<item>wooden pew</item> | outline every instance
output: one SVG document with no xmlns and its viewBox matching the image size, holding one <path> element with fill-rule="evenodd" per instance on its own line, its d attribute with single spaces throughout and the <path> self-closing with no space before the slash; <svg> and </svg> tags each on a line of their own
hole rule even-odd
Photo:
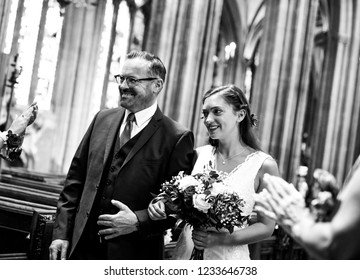
<svg viewBox="0 0 360 280">
<path fill-rule="evenodd" d="M 46 191 L 53 193 L 60 193 L 63 187 L 63 185 L 39 181 L 33 181 L 29 179 L 18 177 L 8 174 L 1 174 L 0 178 L 0 182 L 20 186 L 27 187 L 31 189 L 35 188 L 34 189 Z"/>
<path fill-rule="evenodd" d="M 32 218 L 32 221 L 30 231 L 30 241 L 29 250 L 27 255 L 29 259 L 41 260 L 45 260 L 49 259 L 49 247 L 51 243 L 52 239 L 52 234 L 55 217 L 55 212 L 41 213 L 34 211 Z"/>
<path fill-rule="evenodd" d="M 26 258 L 35 259 L 39 259 L 45 256 L 46 248 L 45 242 L 49 242 L 49 235 L 52 231 L 52 224 L 46 225 L 46 229 L 44 226 L 39 226 L 39 217 L 35 216 L 34 212 L 41 216 L 55 215 L 56 207 L 5 197 L 0 197 L 0 234 L 2 238 L 0 241 L 0 259 L 22 259 Z M 33 243 L 36 238 L 42 240 L 42 242 Z M 38 245 L 45 245 L 39 249 Z"/>
<path fill-rule="evenodd" d="M 12 198 L 29 202 L 53 206 L 56 206 L 57 201 L 59 196 L 59 194 L 55 192 L 46 191 L 28 187 L 5 183 L 0 182 L 0 197 Z"/>
<path fill-rule="evenodd" d="M 0 259 L 21 259 L 25 258 L 32 259 L 48 259 L 48 247 L 51 241 L 53 218 L 56 212 L 56 206 L 59 195 L 62 189 L 62 183 L 64 180 L 64 176 L 37 173 L 31 174 L 29 171 L 4 169 L 0 175 L 0 235 L 5 238 L 0 241 Z"/>
</svg>

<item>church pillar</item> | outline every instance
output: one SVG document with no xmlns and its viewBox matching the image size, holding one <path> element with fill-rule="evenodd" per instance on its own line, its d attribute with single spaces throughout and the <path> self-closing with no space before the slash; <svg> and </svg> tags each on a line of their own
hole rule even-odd
<svg viewBox="0 0 360 280">
<path fill-rule="evenodd" d="M 343 181 L 351 166 L 360 152 L 360 86 L 359 82 L 360 78 L 360 38 L 358 34 L 360 34 L 360 6 L 349 0 L 350 1 L 335 1 L 330 8 L 331 13 L 327 50 L 324 65 L 324 77 L 322 81 L 319 103 L 320 109 L 316 117 L 318 134 L 315 140 L 313 155 L 316 160 L 313 165 L 313 168 L 320 167 L 325 169 L 335 175 L 339 182 Z"/>
<path fill-rule="evenodd" d="M 255 112 L 259 117 L 259 135 L 263 149 L 273 155 L 278 162 L 281 175 L 287 179 L 292 179 L 300 162 L 301 144 L 309 79 L 311 64 L 311 57 L 314 41 L 314 31 L 318 0 L 301 0 L 297 1 L 283 0 L 266 1 L 266 11 L 263 36 L 260 45 L 260 62 L 255 80 L 252 104 Z"/>
<path fill-rule="evenodd" d="M 3 52 L 5 45 L 6 31 L 8 23 L 9 16 L 11 4 L 12 1 L 10 0 L 5 0 L 0 2 L 0 48 L 1 52 Z"/>
<path fill-rule="evenodd" d="M 158 1 L 152 0 L 151 20 L 146 49 L 158 54 L 163 61 L 167 70 L 167 80 L 165 83 L 163 91 L 160 93 L 159 104 L 163 112 L 193 130 L 197 139 L 206 135 L 203 129 L 203 125 L 199 126 L 199 119 L 201 115 L 201 95 L 210 88 L 207 86 L 212 84 L 213 71 L 214 67 L 213 57 L 216 52 L 216 44 L 218 36 L 223 4 L 223 0 L 211 0 L 207 1 L 199 0 L 174 0 Z"/>
<path fill-rule="evenodd" d="M 88 117 L 91 108 L 92 90 L 96 70 L 98 50 L 101 37 L 106 1 L 97 1 L 97 5 L 76 6 L 72 4 L 66 7 L 61 40 L 60 45 L 60 49 L 53 94 L 54 98 L 53 105 L 56 127 L 53 136 L 52 165 L 52 172 L 67 172 L 72 158 L 89 124 Z M 63 154 L 63 158 L 58 156 Z"/>
<path fill-rule="evenodd" d="M 6 81 L 9 62 L 9 51 L 5 51 L 6 45 L 6 36 L 9 17 L 11 5 L 11 1 L 10 0 L 0 1 L 0 66 L 1 64 L 0 71 L 0 106 L 2 103 L 3 96 L 5 93 Z M 0 113 L 1 111 L 1 105 L 0 107 Z"/>
</svg>

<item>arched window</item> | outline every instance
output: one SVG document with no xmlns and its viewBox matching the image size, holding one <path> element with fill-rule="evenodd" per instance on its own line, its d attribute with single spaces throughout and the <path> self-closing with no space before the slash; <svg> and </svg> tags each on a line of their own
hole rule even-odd
<svg viewBox="0 0 360 280">
<path fill-rule="evenodd" d="M 233 14 L 234 10 L 229 5 L 229 1 L 225 1 L 221 18 L 219 36 L 217 42 L 216 54 L 214 57 L 214 65 L 215 63 L 213 78 L 213 86 L 217 86 L 230 83 L 235 83 L 235 79 L 237 70 L 237 65 L 239 49 L 238 46 L 239 39 L 237 35 L 238 29 L 235 23 L 234 15 Z"/>
<path fill-rule="evenodd" d="M 143 48 L 146 16 L 144 12 L 144 8 L 148 1 L 139 1 L 127 0 L 114 2 L 114 6 L 112 0 L 108 0 L 107 5 L 101 44 L 101 49 L 98 60 L 98 66 L 94 90 L 94 94 L 102 94 L 98 99 L 94 98 L 98 104 L 93 105 L 94 110 L 101 108 L 111 108 L 118 107 L 119 103 L 119 93 L 114 75 L 118 74 L 119 70 L 124 59 L 129 50 L 140 50 Z"/>
<path fill-rule="evenodd" d="M 250 102 L 252 101 L 253 83 L 255 79 L 256 71 L 259 64 L 259 46 L 263 31 L 263 21 L 266 11 L 264 3 L 260 3 L 260 5 L 254 7 L 255 11 L 254 16 L 249 26 L 249 28 L 245 43 L 243 55 L 246 67 L 245 74 L 244 87 L 245 93 Z"/>
<path fill-rule="evenodd" d="M 14 17 L 14 13 L 18 15 L 16 19 L 15 30 L 8 30 L 9 33 L 13 33 L 11 52 L 12 56 L 17 55 L 17 63 L 21 69 L 21 74 L 18 79 L 18 84 L 14 89 L 13 102 L 20 106 L 26 106 L 35 99 L 43 110 L 49 110 L 52 96 L 60 38 L 63 19 L 60 14 L 60 8 L 56 0 L 33 1 L 29 0 L 21 0 L 19 1 L 13 0 L 14 6 L 16 6 L 16 2 L 23 5 L 22 7 L 18 6 L 18 9 L 11 10 L 10 17 Z M 18 12 L 22 9 L 22 13 Z"/>
</svg>

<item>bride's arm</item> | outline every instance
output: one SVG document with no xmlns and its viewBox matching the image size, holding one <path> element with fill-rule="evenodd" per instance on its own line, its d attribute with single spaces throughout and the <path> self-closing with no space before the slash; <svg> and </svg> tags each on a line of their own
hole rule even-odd
<svg viewBox="0 0 360 280">
<path fill-rule="evenodd" d="M 274 221 L 259 214 L 258 213 L 257 221 L 245 228 L 234 232 L 232 234 L 215 232 L 210 232 L 199 230 L 193 230 L 193 240 L 195 245 L 198 249 L 202 249 L 213 246 L 218 245 L 223 245 L 227 246 L 234 245 L 240 245 L 254 243 L 264 239 L 271 236 L 273 232 L 275 225 Z M 257 187 L 257 192 L 259 192 L 264 188 L 263 175 L 266 173 L 276 176 L 280 176 L 276 162 L 272 159 L 268 159 L 264 161 L 263 165 L 259 171 L 255 180 Z"/>
</svg>

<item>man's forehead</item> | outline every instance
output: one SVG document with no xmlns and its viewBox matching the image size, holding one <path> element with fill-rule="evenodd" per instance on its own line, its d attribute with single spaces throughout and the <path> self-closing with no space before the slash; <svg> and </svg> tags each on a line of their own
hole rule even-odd
<svg viewBox="0 0 360 280">
<path fill-rule="evenodd" d="M 146 73 L 148 71 L 149 67 L 149 61 L 146 60 L 141 58 L 130 58 L 132 59 L 127 59 L 125 60 L 123 66 L 120 68 L 123 69 L 119 72 L 121 72 L 133 71 L 140 72 L 138 71 Z"/>
</svg>

